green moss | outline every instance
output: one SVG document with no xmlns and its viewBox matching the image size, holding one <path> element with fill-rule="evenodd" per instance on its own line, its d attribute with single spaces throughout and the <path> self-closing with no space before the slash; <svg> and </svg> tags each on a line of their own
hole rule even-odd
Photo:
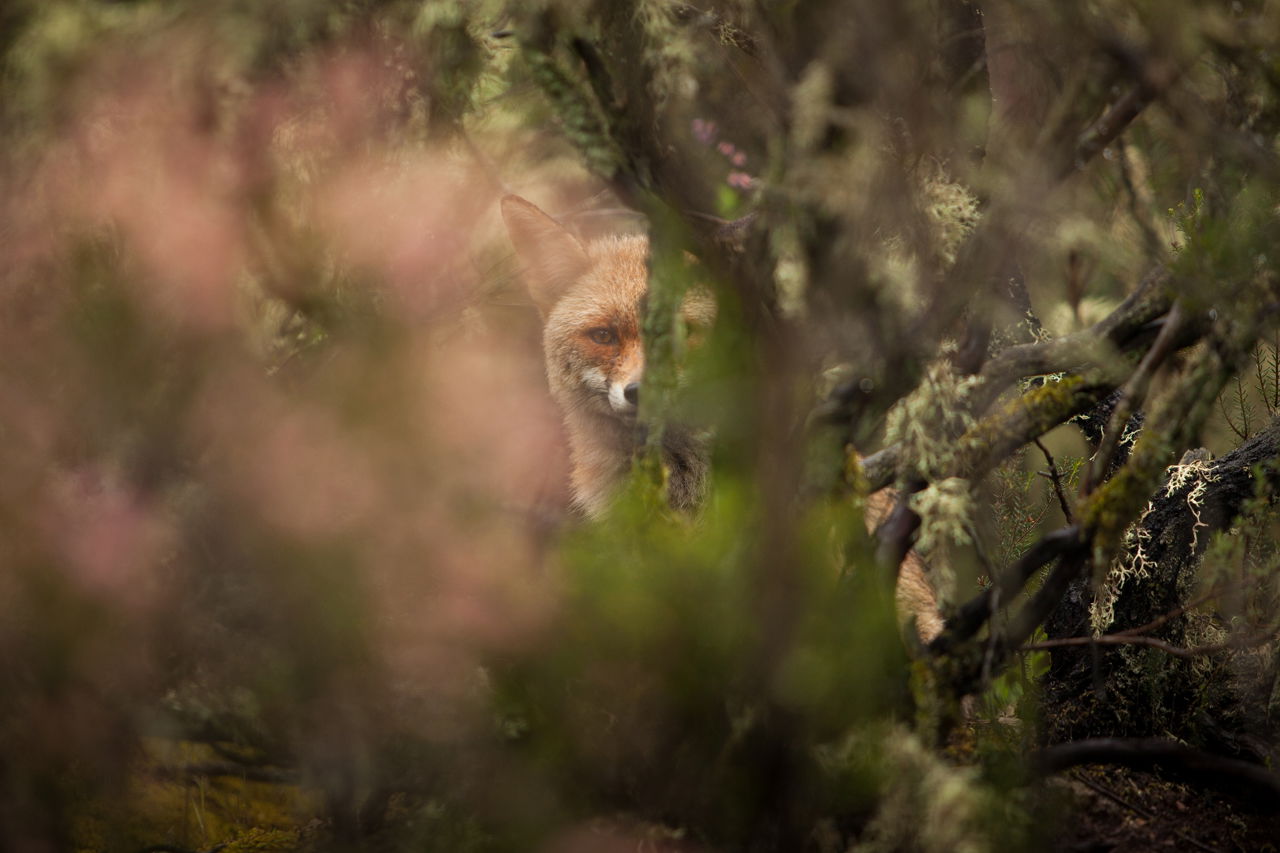
<svg viewBox="0 0 1280 853">
<path fill-rule="evenodd" d="M 1108 552 L 1117 548 L 1124 530 L 1138 514 L 1149 498 L 1157 483 L 1157 475 L 1132 461 L 1095 491 L 1081 508 L 1081 519 L 1086 529 L 1094 538 L 1097 548 Z"/>
<path fill-rule="evenodd" d="M 1049 381 L 1011 400 L 995 413 L 978 422 L 962 439 L 956 454 L 958 462 L 954 470 L 956 475 L 966 476 L 975 471 L 983 472 L 1025 443 L 1049 431 L 1074 415 L 1081 413 L 1097 403 L 1098 399 L 1114 385 L 1106 374 L 1068 374 L 1054 381 Z"/>
<path fill-rule="evenodd" d="M 74 837 L 79 850 L 136 849 L 161 844 L 200 850 L 224 844 L 226 850 L 243 851 L 296 850 L 300 840 L 299 827 L 323 812 L 319 795 L 295 785 L 252 781 L 232 776 L 183 775 L 182 767 L 221 763 L 222 759 L 210 746 L 193 742 L 149 739 L 128 773 L 125 791 L 117 795 L 89 800 L 74 820 Z"/>
</svg>

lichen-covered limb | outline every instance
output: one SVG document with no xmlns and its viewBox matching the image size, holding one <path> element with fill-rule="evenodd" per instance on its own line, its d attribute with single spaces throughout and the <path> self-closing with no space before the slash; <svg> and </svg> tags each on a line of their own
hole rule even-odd
<svg viewBox="0 0 1280 853">
<path fill-rule="evenodd" d="M 1154 406 L 1126 464 L 1107 482 L 1098 488 L 1081 507 L 1080 517 L 1095 544 L 1095 569 L 1107 566 L 1120 546 L 1125 530 L 1137 516 L 1160 484 L 1164 471 L 1200 432 L 1218 394 L 1252 346 L 1255 336 L 1252 329 L 1216 337 L 1197 353 L 1184 374 L 1165 391 Z"/>
<path fill-rule="evenodd" d="M 1018 378 L 1064 372 L 1074 372 L 1113 360 L 1116 353 L 1130 350 L 1142 344 L 1152 332 L 1151 325 L 1169 311 L 1174 301 L 1168 287 L 1169 277 L 1164 267 L 1156 267 L 1145 276 L 1134 291 L 1109 315 L 1088 329 L 1050 341 L 1011 346 L 994 355 L 984 366 L 980 374 L 983 381 L 983 400 L 993 400 Z"/>
<path fill-rule="evenodd" d="M 901 458 L 901 448 L 895 444 L 886 447 L 879 451 L 864 457 L 861 461 L 862 472 L 869 489 L 873 491 L 886 487 L 894 480 Z"/>
<path fill-rule="evenodd" d="M 956 465 L 950 475 L 975 479 L 987 473 L 1014 451 L 1074 416 L 1089 411 L 1123 382 L 1128 370 L 1127 364 L 1120 362 L 1081 374 L 1065 376 L 1055 382 L 1048 382 L 1011 400 L 997 411 L 980 421 L 960 439 Z"/>
<path fill-rule="evenodd" d="M 958 440 L 957 461 L 947 475 L 975 478 L 988 472 L 1010 453 L 1073 417 L 1091 409 L 1124 381 L 1126 368 L 1122 363 L 1078 375 L 1067 375 L 1057 381 L 1043 384 L 1009 401 L 998 411 L 978 422 Z M 861 460 L 861 468 L 868 488 L 873 491 L 888 486 L 905 463 L 902 447 L 892 445 Z"/>
<path fill-rule="evenodd" d="M 981 382 L 973 391 L 973 410 L 981 414 L 1015 381 L 1023 377 L 1061 373 L 1078 373 L 1092 368 L 1106 373 L 1104 385 L 1108 393 L 1127 378 L 1116 367 L 1119 354 L 1136 349 L 1155 336 L 1154 324 L 1169 311 L 1173 301 L 1168 289 L 1168 273 L 1160 266 L 1146 275 L 1137 288 L 1111 314 L 1088 329 L 1056 340 L 1008 347 L 989 359 L 980 374 Z M 873 490 L 892 484 L 904 460 L 901 447 L 891 445 L 862 459 L 861 466 L 868 486 Z M 1038 422 L 1060 408 L 1033 401 L 1031 407 L 1046 406 Z M 1048 425 L 1053 427 L 1080 412 L 1070 411 Z M 997 427 L 995 421 L 978 426 L 988 431 L 1008 432 Z M 1191 341 L 1185 328 L 1177 343 L 1184 345 Z M 1047 391 L 1040 395 L 1047 398 L 1057 397 L 1059 392 Z M 1025 436 L 1024 442 L 1035 438 L 1038 434 Z"/>
<path fill-rule="evenodd" d="M 1248 330 L 1214 339 L 1197 356 L 1183 377 L 1160 399 L 1147 429 L 1124 468 L 1081 506 L 1081 529 L 1061 545 L 1061 558 L 1035 596 L 1012 617 L 1002 636 L 979 657 L 960 654 L 950 680 L 956 689 L 965 693 L 980 685 L 982 673 L 1003 662 L 1060 603 L 1070 583 L 1081 576 L 1091 550 L 1094 565 L 1108 565 L 1126 527 L 1134 520 L 1157 487 L 1169 457 L 1199 431 L 1218 391 L 1237 365 L 1253 335 Z M 1090 380 L 1073 375 L 1020 396 L 970 430 L 962 440 L 960 472 L 978 476 L 1022 444 L 1071 415 L 1090 408 L 1119 381 L 1115 373 Z M 964 638 L 973 636 L 1000 603 L 993 598 L 980 597 L 962 610 L 965 618 L 942 636 L 934 651 L 956 653 Z M 1018 579 L 1046 562 L 1041 558 L 1050 547 L 1043 541 L 1006 573 L 1014 592 L 1021 588 Z"/>
<path fill-rule="evenodd" d="M 1274 495 L 1280 492 L 1280 472 L 1264 464 L 1280 457 L 1280 421 L 1279 417 L 1240 446 L 1204 468 L 1196 482 L 1203 483 L 1198 510 L 1188 504 L 1187 496 L 1195 481 L 1182 488 L 1167 489 L 1150 501 L 1150 508 L 1143 514 L 1139 535 L 1145 543 L 1146 564 L 1151 568 L 1147 576 L 1132 578 L 1118 594 L 1114 623 L 1120 628 L 1143 624 L 1178 606 L 1178 580 L 1186 566 L 1195 561 L 1211 539 L 1211 534 L 1230 526 L 1247 500 L 1257 494 Z M 1257 471 L 1263 471 L 1265 478 L 1261 483 L 1256 480 Z"/>
<path fill-rule="evenodd" d="M 1148 575 L 1130 577 L 1115 598 L 1112 624 L 1117 632 L 1151 623 L 1175 611 L 1178 616 L 1163 620 L 1152 634 L 1175 648 L 1196 644 L 1186 633 L 1188 623 L 1182 611 L 1189 569 L 1195 566 L 1214 532 L 1230 528 L 1248 500 L 1259 494 L 1273 497 L 1280 493 L 1280 472 L 1272 462 L 1280 457 L 1280 417 L 1231 452 L 1207 466 L 1197 481 L 1205 484 L 1199 511 L 1188 504 L 1188 493 L 1196 484 L 1163 492 L 1152 500 L 1134 539 L 1143 541 Z M 1137 735 L 1168 731 L 1182 736 L 1195 724 L 1179 702 L 1152 702 L 1149 693 L 1133 696 L 1131 686 L 1156 680 L 1163 696 L 1194 695 L 1198 676 L 1187 660 L 1160 652 L 1157 656 L 1139 655 L 1120 647 L 1053 648 L 1056 677 L 1047 686 L 1046 700 L 1051 709 L 1051 737 L 1077 737 L 1079 732 Z M 1087 602 L 1071 597 L 1058 620 L 1066 630 L 1059 636 L 1074 636 L 1088 620 Z M 1106 673 L 1105 691 L 1110 698 L 1104 706 L 1090 699 L 1099 672 Z M 1203 527 L 1196 530 L 1196 512 Z"/>
<path fill-rule="evenodd" d="M 1130 572 L 1123 586 L 1111 591 L 1109 622 L 1117 630 L 1146 625 L 1183 605 L 1194 567 L 1213 532 L 1229 528 L 1250 497 L 1280 494 L 1280 472 L 1264 463 L 1280 458 L 1280 418 L 1213 464 L 1204 464 L 1200 474 L 1181 488 L 1167 487 L 1154 496 L 1175 453 L 1188 443 L 1239 353 L 1242 343 L 1225 347 L 1219 344 L 1207 347 L 1154 414 L 1129 463 L 1083 504 L 1081 516 L 1101 534 L 1094 559 L 1098 566 L 1131 565 L 1141 553 L 1143 572 Z M 1178 657 L 1137 653 L 1131 648 L 1096 646 L 1088 651 L 1071 647 L 1052 650 L 1057 676 L 1047 690 L 1052 737 L 1075 737 L 1078 733 L 1147 734 L 1166 731 L 1189 735 L 1194 724 L 1184 702 L 1200 689 L 1189 662 Z M 1078 596 L 1069 596 L 1049 629 L 1050 638 L 1077 636 L 1089 622 L 1089 591 L 1081 584 Z M 1184 615 L 1160 623 L 1158 637 L 1176 648 L 1188 645 Z M 1093 697 L 1099 671 L 1105 674 L 1107 702 L 1101 705 Z M 1134 684 L 1154 685 L 1158 699 L 1149 691 L 1131 696 Z M 1187 500 L 1192 489 L 1202 489 L 1194 507 Z M 1141 519 L 1127 537 L 1125 532 L 1136 517 Z"/>
</svg>

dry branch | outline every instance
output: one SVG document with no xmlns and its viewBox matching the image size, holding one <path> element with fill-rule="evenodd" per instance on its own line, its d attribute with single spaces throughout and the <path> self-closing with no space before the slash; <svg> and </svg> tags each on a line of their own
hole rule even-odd
<svg viewBox="0 0 1280 853">
<path fill-rule="evenodd" d="M 942 652 L 975 635 L 993 612 L 994 602 L 1001 599 L 1007 600 L 1018 594 L 1038 570 L 1066 552 L 1080 546 L 1080 529 L 1074 525 L 1048 534 L 1025 552 L 1022 557 L 994 579 L 992 584 L 960 608 L 948 622 L 947 629 L 934 644 L 935 651 Z"/>
<path fill-rule="evenodd" d="M 1118 645 L 1140 645 L 1154 648 L 1176 657 L 1188 659 L 1210 655 L 1226 651 L 1254 648 L 1268 643 L 1280 636 L 1280 629 L 1271 629 L 1257 633 L 1222 642 L 1186 648 L 1177 646 L 1158 638 L 1129 633 L 1108 634 L 1095 637 L 1077 637 L 1052 639 L 1023 645 L 1021 651 L 1045 650 L 1075 646 Z"/>
<path fill-rule="evenodd" d="M 1040 775 L 1052 775 L 1082 764 L 1115 764 L 1142 770 L 1163 767 L 1198 781 L 1220 786 L 1224 784 L 1236 790 L 1246 790 L 1252 795 L 1273 801 L 1280 801 L 1280 775 L 1254 764 L 1207 753 L 1164 738 L 1095 738 L 1060 744 L 1043 749 L 1034 756 L 1032 764 Z"/>
</svg>

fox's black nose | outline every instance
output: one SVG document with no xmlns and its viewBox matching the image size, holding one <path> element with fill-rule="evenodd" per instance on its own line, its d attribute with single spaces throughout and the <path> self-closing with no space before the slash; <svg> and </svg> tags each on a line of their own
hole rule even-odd
<svg viewBox="0 0 1280 853">
<path fill-rule="evenodd" d="M 625 386 L 624 391 L 624 397 L 626 401 L 632 405 L 638 405 L 638 402 L 640 386 L 638 382 L 632 382 Z"/>
</svg>

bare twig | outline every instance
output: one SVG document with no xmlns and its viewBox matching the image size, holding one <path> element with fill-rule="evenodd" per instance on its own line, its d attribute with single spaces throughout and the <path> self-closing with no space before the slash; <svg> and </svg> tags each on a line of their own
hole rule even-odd
<svg viewBox="0 0 1280 853">
<path fill-rule="evenodd" d="M 1210 655 L 1225 651 L 1254 648 L 1280 637 L 1280 628 L 1274 628 L 1264 632 L 1224 642 L 1187 648 L 1175 646 L 1163 640 L 1154 637 L 1128 634 L 1113 634 L 1096 637 L 1079 637 L 1052 639 L 1023 645 L 1021 651 L 1032 651 L 1075 646 L 1116 645 L 1140 645 L 1154 648 L 1176 657 L 1188 659 Z"/>
<path fill-rule="evenodd" d="M 1051 481 L 1056 495 L 1065 518 L 1069 525 L 1075 523 L 1072 510 L 1066 496 L 1054 458 L 1038 437 L 1034 442 L 1046 458 L 1048 466 L 1047 476 Z"/>
<path fill-rule="evenodd" d="M 1098 794 L 1107 798 L 1149 820 L 1155 820 L 1155 813 L 1148 809 L 1123 797 L 1111 789 L 1091 779 L 1079 771 L 1071 773 L 1071 778 L 1089 788 Z M 1207 853 L 1218 853 L 1217 849 L 1209 846 L 1176 829 L 1175 834 L 1181 839 L 1200 850 L 1207 851 Z"/>
<path fill-rule="evenodd" d="M 1060 167 L 1056 178 L 1063 180 L 1082 168 L 1124 131 L 1143 110 L 1155 100 L 1178 76 L 1177 71 L 1157 74 L 1148 69 L 1143 72 L 1142 77 L 1132 88 L 1096 120 L 1080 137 L 1068 161 Z"/>
</svg>

